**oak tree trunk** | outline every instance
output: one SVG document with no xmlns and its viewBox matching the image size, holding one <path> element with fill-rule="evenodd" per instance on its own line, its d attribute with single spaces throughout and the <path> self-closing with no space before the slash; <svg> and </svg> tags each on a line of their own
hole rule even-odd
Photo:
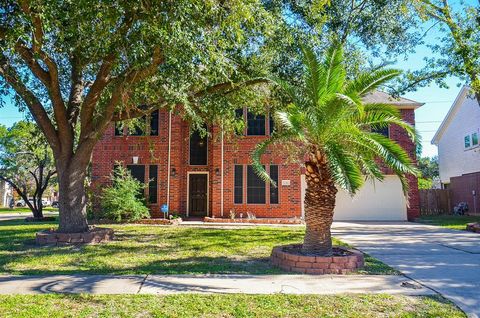
<svg viewBox="0 0 480 318">
<path fill-rule="evenodd" d="M 332 225 L 337 190 L 329 170 L 325 157 L 319 152 L 311 154 L 312 160 L 306 162 L 306 181 L 307 185 L 304 204 L 305 208 L 305 213 L 306 231 L 302 248 L 302 253 L 324 256 L 328 256 L 332 255 L 331 225 Z"/>
<path fill-rule="evenodd" d="M 85 182 L 86 178 L 86 164 L 81 164 L 77 162 L 71 162 L 70 164 L 64 165 L 57 163 L 57 169 L 59 188 L 59 227 L 57 231 L 67 233 L 76 233 L 89 231 L 86 214 L 86 204 L 87 206 Z"/>
</svg>

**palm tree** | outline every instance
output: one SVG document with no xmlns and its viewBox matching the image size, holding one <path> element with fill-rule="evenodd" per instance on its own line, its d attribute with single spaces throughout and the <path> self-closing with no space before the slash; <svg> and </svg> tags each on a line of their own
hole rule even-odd
<svg viewBox="0 0 480 318">
<path fill-rule="evenodd" d="M 363 102 L 362 98 L 386 82 L 399 75 L 400 71 L 389 69 L 381 69 L 361 74 L 353 80 L 347 79 L 342 48 L 334 44 L 327 52 L 324 61 L 319 60 L 310 48 L 302 48 L 303 56 L 304 74 L 301 85 L 293 85 L 286 82 L 276 81 L 288 96 L 289 102 L 284 111 L 279 111 L 275 113 L 277 131 L 269 139 L 258 145 L 253 154 L 252 161 L 257 174 L 266 181 L 272 182 L 260 160 L 262 155 L 271 144 L 292 145 L 299 151 L 306 170 L 305 214 L 306 230 L 302 250 L 303 254 L 328 256 L 332 254 L 331 227 L 333 219 L 337 188 L 341 188 L 353 195 L 368 180 L 383 180 L 382 162 L 399 177 L 406 197 L 408 192 L 407 174 L 416 174 L 417 170 L 407 152 L 395 142 L 375 131 L 395 124 L 407 132 L 412 141 L 416 140 L 415 128 L 402 120 L 399 110 L 390 105 Z"/>
</svg>

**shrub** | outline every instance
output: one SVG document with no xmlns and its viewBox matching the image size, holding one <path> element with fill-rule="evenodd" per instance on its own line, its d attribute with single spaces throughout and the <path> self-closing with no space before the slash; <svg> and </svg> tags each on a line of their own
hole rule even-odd
<svg viewBox="0 0 480 318">
<path fill-rule="evenodd" d="M 147 217 L 149 217 L 149 209 L 146 207 L 145 200 L 143 193 L 145 186 L 133 177 L 127 169 L 119 165 L 118 165 L 111 177 L 112 185 L 103 190 L 101 203 L 104 216 L 109 219 L 117 221 L 127 220 L 128 221 L 132 221 Z"/>
</svg>

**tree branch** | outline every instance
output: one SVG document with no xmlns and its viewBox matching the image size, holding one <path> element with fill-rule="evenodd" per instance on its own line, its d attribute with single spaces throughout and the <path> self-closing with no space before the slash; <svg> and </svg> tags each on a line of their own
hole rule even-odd
<svg viewBox="0 0 480 318">
<path fill-rule="evenodd" d="M 271 81 L 266 78 L 257 78 L 249 80 L 238 83 L 227 82 L 216 84 L 198 92 L 193 95 L 193 97 L 198 98 L 202 97 L 206 95 L 213 94 L 220 92 L 227 92 L 229 93 L 242 88 L 262 83 L 267 83 Z"/>
<path fill-rule="evenodd" d="M 60 145 L 57 133 L 48 115 L 40 101 L 37 98 L 25 85 L 20 79 L 19 75 L 16 71 L 8 62 L 8 61 L 2 53 L 0 56 L 0 74 L 5 80 L 25 102 L 35 120 L 45 135 L 50 145 L 55 152 L 60 150 Z"/>
</svg>

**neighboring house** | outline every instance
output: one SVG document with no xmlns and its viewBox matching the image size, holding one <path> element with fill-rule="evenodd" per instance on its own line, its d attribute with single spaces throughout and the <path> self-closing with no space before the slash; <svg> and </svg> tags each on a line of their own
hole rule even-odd
<svg viewBox="0 0 480 318">
<path fill-rule="evenodd" d="M 179 117 L 166 111 L 156 111 L 151 115 L 148 136 L 140 131 L 127 135 L 125 130 L 116 129 L 113 125 L 109 128 L 94 149 L 92 160 L 92 183 L 94 192 L 98 193 L 102 186 L 109 183 L 109 178 L 116 164 L 120 162 L 130 170 L 133 176 L 143 183 L 147 183 L 145 194 L 150 203 L 152 217 L 161 217 L 160 207 L 164 204 L 168 205 L 170 211 L 189 217 L 202 217 L 206 216 L 229 217 L 231 211 L 235 211 L 237 218 L 241 213 L 245 219 L 248 213 L 253 213 L 257 217 L 283 218 L 302 217 L 303 213 L 304 177 L 302 173 L 303 168 L 297 164 L 287 163 L 288 156 L 280 151 L 270 150 L 262 158 L 271 176 L 277 183 L 278 187 L 274 187 L 262 181 L 254 172 L 251 165 L 251 152 L 258 143 L 268 137 L 274 128 L 274 122 L 267 116 L 255 115 L 245 109 L 237 111 L 237 115 L 245 119 L 246 125 L 243 136 L 223 137 L 219 127 L 210 127 L 211 138 L 203 138 L 196 132 L 190 135 L 189 125 Z M 404 198 L 398 178 L 388 174 L 384 182 L 366 185 L 354 198 L 344 193 L 339 193 L 337 197 L 336 220 L 401 220 L 412 219 L 419 215 L 417 179 L 410 175 L 410 204 L 408 208 Z M 404 119 L 414 125 L 414 110 L 423 104 L 402 98 L 394 99 L 382 92 L 378 92 L 365 98 L 369 102 L 391 103 L 400 109 Z M 398 127 L 391 127 L 381 132 L 400 143 L 411 155 L 415 157 L 415 146 Z"/>
<path fill-rule="evenodd" d="M 460 202 L 467 202 L 471 213 L 480 213 L 480 203 L 479 199 L 480 185 L 480 147 L 479 143 L 480 133 L 480 108 L 479 103 L 472 95 L 469 87 L 465 86 L 461 90 L 432 140 L 432 144 L 438 145 L 439 168 L 440 178 L 443 188 L 451 190 L 451 201 L 452 205 L 456 205 Z"/>
<path fill-rule="evenodd" d="M 13 198 L 13 192 L 9 184 L 4 181 L 0 180 L 0 207 L 9 207 L 10 200 Z"/>
</svg>

